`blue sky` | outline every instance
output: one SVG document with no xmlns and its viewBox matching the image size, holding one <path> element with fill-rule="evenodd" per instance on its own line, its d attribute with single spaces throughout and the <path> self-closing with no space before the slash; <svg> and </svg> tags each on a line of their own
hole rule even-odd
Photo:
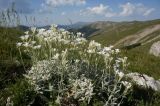
<svg viewBox="0 0 160 106">
<path fill-rule="evenodd" d="M 123 21 L 142 20 L 146 20 L 159 19 L 160 17 L 160 0 L 0 0 L 0 10 L 4 10 L 10 7 L 12 2 L 15 2 L 16 6 L 16 10 L 21 13 L 22 22 L 23 24 L 27 24 L 24 19 L 24 16 L 31 17 L 35 17 L 36 19 L 35 25 L 45 25 L 54 23 L 57 24 L 70 24 L 71 21 L 72 23 L 79 22 L 83 22 L 104 21 Z"/>
</svg>

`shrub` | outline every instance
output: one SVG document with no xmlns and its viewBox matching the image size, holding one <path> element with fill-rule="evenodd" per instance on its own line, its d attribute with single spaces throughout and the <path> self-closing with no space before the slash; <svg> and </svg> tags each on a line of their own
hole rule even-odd
<svg viewBox="0 0 160 106">
<path fill-rule="evenodd" d="M 20 37 L 22 41 L 17 43 L 17 46 L 20 52 L 24 51 L 27 55 L 31 57 L 32 65 L 31 69 L 24 75 L 28 82 L 33 88 L 37 95 L 41 95 L 45 98 L 48 105 L 58 104 L 61 105 L 70 105 L 95 104 L 97 100 L 101 104 L 108 106 L 109 105 L 120 105 L 123 101 L 123 97 L 127 94 L 129 89 L 130 89 L 131 85 L 128 81 L 122 81 L 127 64 L 127 57 L 119 57 L 118 52 L 119 54 L 119 49 L 112 49 L 112 46 L 108 47 L 103 47 L 98 43 L 94 41 L 87 41 L 84 37 L 83 39 L 83 34 L 79 33 L 75 34 L 69 32 L 63 29 L 58 29 L 56 25 L 53 25 L 49 30 L 32 28 L 31 27 L 31 31 L 24 32 L 26 35 Z"/>
</svg>

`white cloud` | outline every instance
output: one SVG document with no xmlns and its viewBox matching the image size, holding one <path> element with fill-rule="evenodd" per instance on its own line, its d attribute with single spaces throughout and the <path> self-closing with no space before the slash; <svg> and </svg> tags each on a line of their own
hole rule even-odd
<svg viewBox="0 0 160 106">
<path fill-rule="evenodd" d="M 105 6 L 102 4 L 99 5 L 94 7 L 89 7 L 83 10 L 81 10 L 81 15 L 102 15 L 106 17 L 112 17 L 116 15 L 116 14 L 112 12 L 112 9 L 108 6 L 107 5 Z"/>
<path fill-rule="evenodd" d="M 109 7 L 111 6 L 101 4 L 97 6 L 93 7 L 89 7 L 85 9 L 80 11 L 80 15 L 99 15 L 107 17 L 125 17 L 135 15 L 143 16 L 147 16 L 151 14 L 151 13 L 155 11 L 155 9 L 153 8 L 146 7 L 146 6 L 140 3 L 134 4 L 133 4 L 129 2 L 126 3 L 121 5 L 120 4 L 120 8 L 122 8 L 122 12 L 121 10 L 118 14 L 118 11 L 117 13 L 112 10 L 113 9 Z"/>
<path fill-rule="evenodd" d="M 138 4 L 132 4 L 128 2 L 128 3 L 121 5 L 119 6 L 123 9 L 122 10 L 119 15 L 122 16 L 139 15 L 148 16 L 149 15 L 156 9 L 152 8 L 149 8 L 140 3 Z"/>
<path fill-rule="evenodd" d="M 142 15 L 147 16 L 153 12 L 154 11 L 156 10 L 153 8 L 152 8 L 148 10 Z"/>
<path fill-rule="evenodd" d="M 132 14 L 133 14 L 134 10 L 135 10 L 135 6 L 132 4 L 128 2 L 128 3 L 125 4 L 120 6 L 122 8 L 123 8 L 122 12 L 119 14 L 122 16 L 128 16 Z"/>
<path fill-rule="evenodd" d="M 50 6 L 54 6 L 67 5 L 79 5 L 86 4 L 86 0 L 45 0 L 45 4 Z"/>
<path fill-rule="evenodd" d="M 55 7 L 69 5 L 82 5 L 86 4 L 86 0 L 44 0 L 44 1 L 41 5 L 41 7 L 38 12 L 41 13 L 52 13 L 53 12 Z"/>
<path fill-rule="evenodd" d="M 103 14 L 107 11 L 108 7 L 109 6 L 105 6 L 102 4 L 98 5 L 100 6 L 91 7 L 93 8 L 89 7 L 87 9 L 89 13 L 90 11 L 90 14 L 98 14 L 102 15 Z"/>
</svg>

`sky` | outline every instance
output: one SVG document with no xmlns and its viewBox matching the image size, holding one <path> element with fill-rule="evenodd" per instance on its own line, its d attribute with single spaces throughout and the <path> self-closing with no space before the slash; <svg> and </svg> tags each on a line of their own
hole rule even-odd
<svg viewBox="0 0 160 106">
<path fill-rule="evenodd" d="M 82 22 L 106 21 L 126 21 L 141 20 L 139 21 L 147 20 L 160 19 L 160 0 L 0 0 L 0 10 L 4 11 L 8 8 L 10 8 L 12 3 L 14 2 L 16 11 L 19 12 L 23 24 L 31 24 L 31 21 L 30 23 L 26 22 L 24 17 L 29 17 L 28 19 L 34 18 L 37 20 L 33 23 L 40 26 L 42 25 L 57 24 L 61 24 L 66 25 L 71 23 Z"/>
</svg>

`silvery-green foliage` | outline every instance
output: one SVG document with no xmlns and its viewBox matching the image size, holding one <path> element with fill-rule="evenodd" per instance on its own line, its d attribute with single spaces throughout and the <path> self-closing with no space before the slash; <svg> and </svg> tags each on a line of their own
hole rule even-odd
<svg viewBox="0 0 160 106">
<path fill-rule="evenodd" d="M 127 57 L 122 58 L 117 54 L 120 52 L 119 49 L 113 49 L 113 46 L 108 47 L 104 47 L 97 42 L 93 41 L 87 41 L 84 37 L 83 39 L 83 34 L 79 33 L 74 34 L 63 29 L 58 29 L 54 24 L 49 30 L 41 29 L 31 28 L 31 31 L 24 32 L 27 34 L 21 37 L 22 42 L 18 42 L 17 45 L 20 51 L 23 50 L 32 58 L 33 65 L 29 71 L 24 75 L 28 80 L 38 94 L 39 93 L 43 94 L 48 92 L 50 96 L 51 102 L 55 102 L 61 104 L 67 99 L 68 100 L 71 98 L 76 100 L 80 103 L 85 101 L 88 104 L 90 104 L 92 99 L 98 99 L 104 103 L 107 106 L 120 104 L 123 97 L 131 87 L 130 83 L 122 81 L 124 74 L 125 69 L 127 65 Z M 121 89 L 126 85 L 125 91 Z"/>
<path fill-rule="evenodd" d="M 76 79 L 72 81 L 71 79 L 71 86 L 72 86 L 71 90 L 72 94 L 68 96 L 73 96 L 74 98 L 79 100 L 80 101 L 87 101 L 87 103 L 89 103 L 91 99 L 94 94 L 93 92 L 94 86 L 92 82 L 92 80 L 85 78 L 83 75 L 79 78 L 81 79 Z"/>
<path fill-rule="evenodd" d="M 51 78 L 52 66 L 53 68 L 54 61 L 48 61 L 45 60 L 37 62 L 37 64 L 33 65 L 30 70 L 25 76 L 28 80 L 29 78 L 29 82 L 34 86 L 36 91 L 40 91 L 45 89 L 42 88 L 45 86 L 41 85 L 43 83 L 41 82 L 47 81 Z"/>
</svg>

